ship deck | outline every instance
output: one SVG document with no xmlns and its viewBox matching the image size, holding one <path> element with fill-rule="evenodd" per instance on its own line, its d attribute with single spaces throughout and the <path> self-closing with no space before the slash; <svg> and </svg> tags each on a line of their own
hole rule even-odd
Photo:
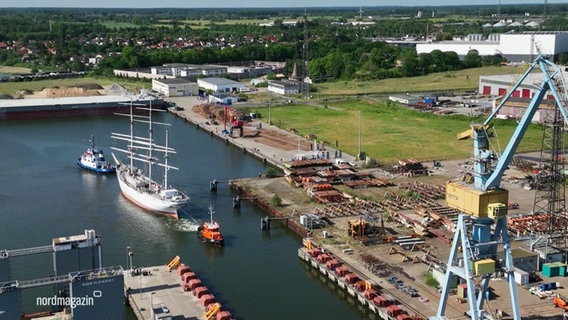
<svg viewBox="0 0 568 320">
<path fill-rule="evenodd" d="M 180 277 L 174 268 L 171 272 L 167 271 L 166 266 L 155 266 L 151 267 L 143 268 L 141 274 L 135 275 L 125 272 L 124 279 L 128 300 L 133 311 L 137 318 L 141 320 L 146 319 L 151 319 L 151 305 L 157 306 L 162 304 L 166 306 L 173 319 L 202 319 L 206 309 L 202 305 L 197 297 L 193 295 L 191 291 L 183 292 L 182 290 Z M 143 275 L 145 270 L 150 273 L 147 275 Z"/>
</svg>

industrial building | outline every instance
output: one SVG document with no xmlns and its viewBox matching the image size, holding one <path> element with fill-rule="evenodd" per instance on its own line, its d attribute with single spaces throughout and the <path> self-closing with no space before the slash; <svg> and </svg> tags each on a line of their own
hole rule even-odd
<svg viewBox="0 0 568 320">
<path fill-rule="evenodd" d="M 236 97 L 222 93 L 215 93 L 208 96 L 208 100 L 210 103 L 227 105 L 231 105 L 236 102 L 237 102 L 238 99 Z"/>
<path fill-rule="evenodd" d="M 272 67 L 268 66 L 257 66 L 253 67 L 245 66 L 229 66 L 227 70 L 228 73 L 235 76 L 239 79 L 246 79 L 263 76 L 273 71 Z"/>
<path fill-rule="evenodd" d="M 413 105 L 423 101 L 423 99 L 419 97 L 408 95 L 390 95 L 388 99 L 395 102 L 407 105 Z"/>
<path fill-rule="evenodd" d="M 532 61 L 540 53 L 546 56 L 550 56 L 552 60 L 556 60 L 559 53 L 568 52 L 568 32 L 564 31 L 551 31 L 547 32 L 532 32 L 497 34 L 491 34 L 486 37 L 480 34 L 470 34 L 462 40 L 443 41 L 426 43 L 417 43 L 416 48 L 417 54 L 430 53 L 435 50 L 439 50 L 443 52 L 455 52 L 461 58 L 465 57 L 471 50 L 476 50 L 480 56 L 489 56 L 500 55 L 504 58 L 512 62 L 517 62 Z"/>
<path fill-rule="evenodd" d="M 268 91 L 278 94 L 284 95 L 295 94 L 299 93 L 300 87 L 300 83 L 296 81 L 284 80 L 271 80 L 273 81 L 268 81 Z"/>
<path fill-rule="evenodd" d="M 219 65 L 199 65 L 176 63 L 169 63 L 162 66 L 156 66 L 150 68 L 152 74 L 169 75 L 176 77 L 190 78 L 200 76 L 213 77 L 222 75 L 227 73 L 227 67 Z"/>
<path fill-rule="evenodd" d="M 122 266 L 102 267 L 102 250 L 101 237 L 92 230 L 85 230 L 85 234 L 54 238 L 51 245 L 28 248 L 8 250 L 0 250 L 0 306 L 3 308 L 0 319 L 20 319 L 20 314 L 23 303 L 22 292 L 41 287 L 52 287 L 57 294 L 45 296 L 35 296 L 36 307 L 46 310 L 49 314 L 62 313 L 70 313 L 72 319 L 88 320 L 93 319 L 100 319 L 102 314 L 112 315 L 112 319 L 122 320 L 127 318 L 124 301 L 124 281 Z M 33 279 L 14 279 L 11 271 L 19 266 L 18 261 L 26 256 L 36 256 L 49 254 L 52 256 L 53 268 L 52 276 Z M 36 276 L 43 273 L 50 267 L 47 265 L 38 265 Z"/>
<path fill-rule="evenodd" d="M 528 104 L 535 94 L 543 80 L 543 75 L 539 73 L 530 73 L 512 94 L 512 96 L 503 107 L 499 110 L 499 117 L 517 119 L 523 114 Z M 513 74 L 501 75 L 480 76 L 478 90 L 479 94 L 485 96 L 491 96 L 497 99 L 504 96 L 511 87 L 511 83 L 515 82 L 519 75 Z M 541 123 L 551 115 L 554 108 L 554 97 L 549 93 L 545 98 L 531 121 Z M 564 79 L 568 76 L 567 71 L 563 70 L 561 72 Z M 519 67 L 519 72 L 523 71 Z"/>
<path fill-rule="evenodd" d="M 125 70 L 115 69 L 113 73 L 117 76 L 131 78 L 162 79 L 167 79 L 182 78 L 194 80 L 201 76 L 210 77 L 216 77 L 227 74 L 228 66 L 214 65 L 196 65 L 176 63 L 169 64 L 165 64 L 162 66 L 156 66 L 143 69 Z"/>
<path fill-rule="evenodd" d="M 206 78 L 198 79 L 197 82 L 199 89 L 203 91 L 211 90 L 213 92 L 229 93 L 230 92 L 240 92 L 246 90 L 246 84 L 235 81 L 230 79 L 222 78 L 210 77 L 212 78 Z"/>
<path fill-rule="evenodd" d="M 158 92 L 167 97 L 184 96 L 193 96 L 198 95 L 199 92 L 197 82 L 192 82 L 184 79 L 178 78 L 180 79 L 152 79 L 152 89 Z"/>
</svg>

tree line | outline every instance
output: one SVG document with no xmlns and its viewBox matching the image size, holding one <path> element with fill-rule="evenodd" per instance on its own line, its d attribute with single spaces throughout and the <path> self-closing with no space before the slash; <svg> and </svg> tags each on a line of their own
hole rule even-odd
<svg viewBox="0 0 568 320">
<path fill-rule="evenodd" d="M 141 68 L 174 62 L 195 64 L 210 63 L 226 63 L 249 60 L 266 60 L 287 62 L 287 71 L 301 73 L 304 35 L 303 8 L 251 9 L 61 9 L 36 8 L 15 9 L 0 9 L 0 42 L 24 44 L 32 53 L 24 59 L 19 52 L 0 49 L 0 64 L 12 65 L 25 64 L 35 69 L 56 68 L 75 71 L 91 70 L 78 58 L 101 53 L 106 58 L 92 71 L 96 74 L 112 74 L 112 69 Z M 376 79 L 422 75 L 433 72 L 462 69 L 501 63 L 501 57 L 479 57 L 474 50 L 460 61 L 455 53 L 434 51 L 428 54 L 417 55 L 414 49 L 389 45 L 379 39 L 408 36 L 416 38 L 432 36 L 439 40 L 475 33 L 506 32 L 512 30 L 506 29 L 498 30 L 483 28 L 483 24 L 495 21 L 496 6 L 448 6 L 444 7 L 366 7 L 364 16 L 359 18 L 356 8 L 308 8 L 308 74 L 316 81 L 335 79 Z M 568 30 L 568 21 L 565 17 L 568 4 L 551 4 L 548 9 L 550 13 L 540 30 Z M 500 7 L 501 17 L 523 17 L 527 14 L 542 15 L 543 5 L 504 5 Z M 177 38 L 205 44 L 197 48 L 180 47 L 150 48 L 162 41 L 174 42 Z M 264 27 L 246 21 L 246 19 L 264 19 L 275 22 L 274 26 Z M 359 25 L 341 24 L 355 17 L 359 20 L 373 21 L 373 25 Z M 196 26 L 194 22 L 208 20 L 209 25 L 204 28 Z M 295 27 L 283 24 L 284 20 L 299 20 Z M 243 23 L 223 24 L 228 19 L 243 20 Z M 424 17 L 416 18 L 417 11 L 424 11 Z M 97 44 L 92 39 L 102 39 Z M 514 31 L 523 31 L 522 26 Z M 372 20 L 365 16 L 373 16 Z"/>
</svg>

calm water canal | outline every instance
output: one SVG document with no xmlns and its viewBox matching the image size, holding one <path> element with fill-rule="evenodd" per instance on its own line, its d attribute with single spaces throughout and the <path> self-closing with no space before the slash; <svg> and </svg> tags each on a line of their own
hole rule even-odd
<svg viewBox="0 0 568 320">
<path fill-rule="evenodd" d="M 85 229 L 93 229 L 102 236 L 104 265 L 126 265 L 126 247 L 130 246 L 134 252 L 133 261 L 134 266 L 164 265 L 177 254 L 195 271 L 222 304 L 238 319 L 363 319 L 371 316 L 297 258 L 297 249 L 301 244 L 301 238 L 276 223 L 269 233 L 260 230 L 260 218 L 266 214 L 244 201 L 240 211 L 233 211 L 231 205 L 232 193 L 226 184 L 220 184 L 217 193 L 209 192 L 209 181 L 214 178 L 224 180 L 241 177 L 255 176 L 264 171 L 262 163 L 204 133 L 169 114 L 164 114 L 155 119 L 173 124 L 169 129 L 169 145 L 178 151 L 170 157 L 170 163 L 180 169 L 169 174 L 170 183 L 191 195 L 191 202 L 187 209 L 192 217 L 199 220 L 208 219 L 207 208 L 212 203 L 226 240 L 224 248 L 210 247 L 198 241 L 195 232 L 190 231 L 188 218 L 177 221 L 147 213 L 129 203 L 121 196 L 115 176 L 100 176 L 82 170 L 74 163 L 87 147 L 90 134 L 95 134 L 97 146 L 103 149 L 110 159 L 110 146 L 123 147 L 110 140 L 111 132 L 128 133 L 127 119 L 115 116 L 0 122 L 0 249 L 13 249 L 49 245 L 53 237 L 83 234 Z M 16 280 L 51 276 L 51 255 L 38 255 L 14 259 L 11 272 Z M 36 310 L 33 305 L 34 289 L 23 292 L 27 312 Z M 157 131 L 156 137 L 163 136 Z"/>
</svg>

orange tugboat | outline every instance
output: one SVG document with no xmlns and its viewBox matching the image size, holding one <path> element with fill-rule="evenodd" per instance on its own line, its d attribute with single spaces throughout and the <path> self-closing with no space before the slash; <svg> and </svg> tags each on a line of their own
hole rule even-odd
<svg viewBox="0 0 568 320">
<path fill-rule="evenodd" d="M 197 235 L 202 241 L 207 243 L 216 244 L 223 247 L 224 241 L 222 234 L 219 229 L 219 224 L 213 220 L 213 216 L 214 212 L 213 208 L 210 204 L 209 208 L 210 222 L 204 222 L 202 226 L 199 226 Z"/>
</svg>

